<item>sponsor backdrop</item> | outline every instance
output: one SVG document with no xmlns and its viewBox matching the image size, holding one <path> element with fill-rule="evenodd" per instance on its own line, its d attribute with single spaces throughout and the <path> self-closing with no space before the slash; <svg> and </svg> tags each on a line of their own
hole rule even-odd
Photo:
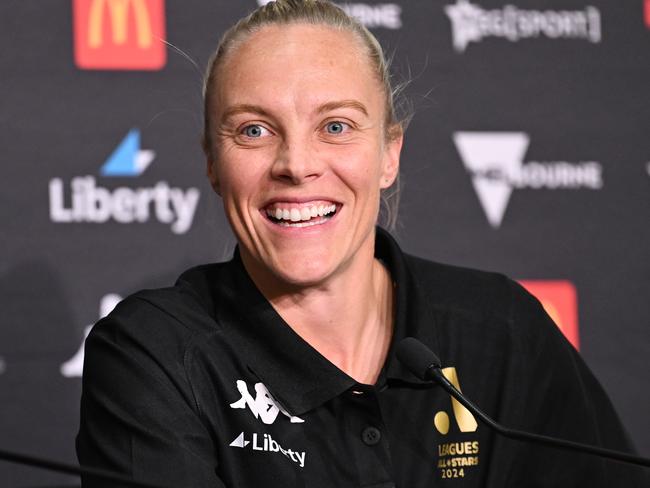
<svg viewBox="0 0 650 488">
<path fill-rule="evenodd" d="M 397 81 L 410 80 L 405 92 L 415 109 L 402 158 L 402 202 L 396 236 L 406 250 L 431 259 L 507 273 L 536 294 L 605 386 L 642 454 L 650 455 L 650 365 L 649 249 L 650 239 L 650 1 L 613 2 L 604 0 L 403 0 L 399 2 L 341 3 L 377 35 L 392 56 Z M 256 1 L 196 0 L 5 0 L 0 3 L 0 124 L 1 186 L 0 337 L 0 447 L 74 463 L 84 337 L 98 318 L 109 312 L 121 298 L 141 288 L 168 285 L 188 266 L 229 258 L 235 243 L 217 199 L 208 186 L 200 147 L 202 70 L 225 27 L 257 5 Z M 75 485 L 77 479 L 0 462 L 0 486 Z"/>
</svg>

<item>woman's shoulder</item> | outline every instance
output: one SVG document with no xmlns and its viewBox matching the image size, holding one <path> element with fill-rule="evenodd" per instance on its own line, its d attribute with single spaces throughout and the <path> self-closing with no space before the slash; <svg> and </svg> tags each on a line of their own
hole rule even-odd
<svg viewBox="0 0 650 488">
<path fill-rule="evenodd" d="M 437 262 L 410 255 L 405 255 L 406 261 L 419 290 L 426 295 L 428 301 L 437 306 L 496 316 L 512 317 L 516 307 L 527 304 L 535 306 L 536 299 L 529 294 L 521 285 L 504 274 L 499 272 L 480 270 L 467 267 Z"/>
<path fill-rule="evenodd" d="M 111 313 L 97 322 L 90 333 L 90 338 L 102 338 L 113 342 L 147 344 L 154 347 L 167 347 L 172 344 L 178 346 L 188 342 L 197 336 L 204 336 L 219 331 L 219 325 L 215 318 L 216 299 L 212 292 L 213 284 L 218 279 L 223 267 L 228 263 L 217 263 L 197 266 L 183 272 L 173 286 L 154 289 L 143 289 L 128 296 L 119 303 Z"/>
</svg>

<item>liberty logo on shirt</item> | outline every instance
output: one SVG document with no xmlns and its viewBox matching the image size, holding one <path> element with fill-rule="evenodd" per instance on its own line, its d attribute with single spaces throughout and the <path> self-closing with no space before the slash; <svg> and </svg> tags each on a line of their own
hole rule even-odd
<svg viewBox="0 0 650 488">
<path fill-rule="evenodd" d="M 248 392 L 248 386 L 244 380 L 237 380 L 236 385 L 238 390 L 242 397 L 235 402 L 230 404 L 230 407 L 234 409 L 244 409 L 248 407 L 256 418 L 261 419 L 264 424 L 273 424 L 280 413 L 289 418 L 291 423 L 303 423 L 304 420 L 288 413 L 272 396 L 264 384 L 260 382 L 256 383 L 254 387 L 256 396 L 254 397 Z"/>
</svg>

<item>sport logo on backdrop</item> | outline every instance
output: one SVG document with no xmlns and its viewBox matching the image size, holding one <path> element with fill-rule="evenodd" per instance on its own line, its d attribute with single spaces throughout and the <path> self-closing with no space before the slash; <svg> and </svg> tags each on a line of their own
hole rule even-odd
<svg viewBox="0 0 650 488">
<path fill-rule="evenodd" d="M 512 5 L 507 5 L 499 9 L 487 10 L 466 0 L 456 0 L 455 4 L 446 6 L 445 11 L 451 22 L 454 49 L 458 52 L 463 52 L 470 42 L 479 42 L 488 37 L 502 38 L 512 42 L 516 42 L 522 39 L 527 39 L 544 37 L 550 39 L 576 39 L 598 44 L 601 40 L 601 15 L 599 9 L 589 5 L 582 10 L 571 11 L 567 10 L 556 11 L 550 10 L 528 10 L 520 9 Z"/>
<path fill-rule="evenodd" d="M 49 183 L 49 208 L 51 221 L 57 223 L 104 223 L 110 220 L 124 224 L 148 222 L 153 219 L 170 226 L 171 231 L 176 234 L 185 234 L 191 227 L 200 196 L 200 189 L 191 187 L 186 190 L 172 187 L 165 181 L 159 181 L 152 187 L 144 187 L 132 188 L 123 186 L 112 189 L 98 186 L 95 177 L 87 175 L 73 177 L 69 184 L 70 192 L 67 198 L 64 182 L 61 178 L 52 178 Z M 101 176 L 110 177 L 136 177 L 142 174 L 151 163 L 156 155 L 152 150 L 140 150 L 140 132 L 136 129 L 132 129 L 113 152 L 100 169 Z"/>
<path fill-rule="evenodd" d="M 530 140 L 529 136 L 523 132 L 455 132 L 453 136 L 453 140 L 467 170 L 471 175 L 472 183 L 490 225 L 497 229 L 501 224 L 513 189 L 592 189 L 597 190 L 603 187 L 602 166 L 596 161 L 572 162 L 561 161 L 555 162 L 523 162 Z"/>
<path fill-rule="evenodd" d="M 402 8 L 399 4 L 393 3 L 379 3 L 375 4 L 357 3 L 347 3 L 337 3 L 336 5 L 342 9 L 350 16 L 356 19 L 367 28 L 383 28 L 395 30 L 402 28 L 402 23 L 401 16 Z M 264 6 L 272 0 L 257 0 L 258 6 Z"/>
<path fill-rule="evenodd" d="M 78 67 L 84 69 L 115 70 L 159 70 L 166 64 L 165 26 L 165 7 L 164 0 L 73 0 L 74 47 L 75 61 Z"/>
<path fill-rule="evenodd" d="M 547 313 L 575 348 L 579 350 L 578 309 L 576 288 L 571 282 L 563 280 L 550 281 L 540 280 L 523 280 L 518 282 L 538 299 Z"/>
</svg>

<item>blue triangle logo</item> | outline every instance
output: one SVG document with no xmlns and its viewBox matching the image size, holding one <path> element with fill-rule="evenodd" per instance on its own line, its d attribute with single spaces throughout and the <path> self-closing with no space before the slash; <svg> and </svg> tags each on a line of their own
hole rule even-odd
<svg viewBox="0 0 650 488">
<path fill-rule="evenodd" d="M 137 129 L 131 129 L 101 167 L 100 174 L 103 176 L 135 177 L 141 175 L 151 163 L 155 157 L 154 150 L 140 150 L 140 131 Z"/>
</svg>

